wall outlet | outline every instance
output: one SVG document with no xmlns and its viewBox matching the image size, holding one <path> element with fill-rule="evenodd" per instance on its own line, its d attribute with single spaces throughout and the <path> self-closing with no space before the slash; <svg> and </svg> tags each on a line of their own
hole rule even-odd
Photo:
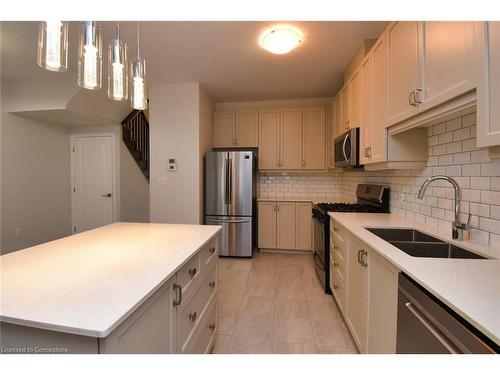
<svg viewBox="0 0 500 375">
<path fill-rule="evenodd" d="M 15 231 L 15 237 L 20 237 L 22 234 L 22 228 L 16 228 Z"/>
<path fill-rule="evenodd" d="M 177 169 L 176 159 L 174 158 L 169 158 L 168 161 L 168 171 L 176 171 Z"/>
</svg>

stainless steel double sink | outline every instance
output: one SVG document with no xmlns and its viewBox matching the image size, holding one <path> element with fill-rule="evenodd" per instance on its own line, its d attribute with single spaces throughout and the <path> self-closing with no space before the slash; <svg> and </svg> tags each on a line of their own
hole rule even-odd
<svg viewBox="0 0 500 375">
<path fill-rule="evenodd" d="M 426 234 L 415 229 L 381 228 L 364 228 L 411 256 L 416 257 L 445 258 L 480 259 L 487 259 L 487 258 L 474 253 Z"/>
</svg>

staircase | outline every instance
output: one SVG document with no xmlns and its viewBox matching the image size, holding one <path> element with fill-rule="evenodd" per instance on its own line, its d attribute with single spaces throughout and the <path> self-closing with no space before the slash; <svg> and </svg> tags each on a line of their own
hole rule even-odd
<svg viewBox="0 0 500 375">
<path fill-rule="evenodd" d="M 144 112 L 139 110 L 133 110 L 122 122 L 122 139 L 145 177 L 149 181 L 149 160 L 150 152 L 149 129 L 149 122 Z"/>
</svg>

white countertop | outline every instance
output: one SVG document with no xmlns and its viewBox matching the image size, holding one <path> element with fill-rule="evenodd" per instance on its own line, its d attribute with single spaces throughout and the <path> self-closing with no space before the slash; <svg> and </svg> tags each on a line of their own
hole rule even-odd
<svg viewBox="0 0 500 375">
<path fill-rule="evenodd" d="M 117 223 L 1 256 L 0 260 L 1 282 L 0 321 L 69 333 L 95 337 L 105 337 L 136 309 L 182 266 L 192 255 L 220 231 L 219 226 L 162 224 Z"/>
<path fill-rule="evenodd" d="M 266 198 L 257 198 L 257 201 L 262 201 L 267 202 L 265 201 L 276 202 L 302 202 L 313 203 L 313 201 L 309 199 L 294 198 L 278 197 L 273 198 L 269 197 L 264 197 Z"/>
<path fill-rule="evenodd" d="M 483 260 L 477 259 L 448 259 L 412 257 L 368 231 L 364 227 L 402 228 L 411 227 L 475 252 L 488 256 L 488 249 L 462 241 L 454 241 L 449 234 L 438 232 L 426 227 L 393 214 L 332 213 L 331 213 L 329 215 L 336 220 L 350 232 L 412 278 L 496 343 L 500 345 L 500 260 L 496 259 Z"/>
</svg>

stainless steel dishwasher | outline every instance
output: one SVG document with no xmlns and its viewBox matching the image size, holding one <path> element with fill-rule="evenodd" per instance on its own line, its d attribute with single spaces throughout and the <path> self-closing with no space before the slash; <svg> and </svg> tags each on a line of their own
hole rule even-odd
<svg viewBox="0 0 500 375">
<path fill-rule="evenodd" d="M 476 354 L 499 353 L 499 346 L 494 343 L 464 320 L 421 286 L 402 272 L 399 276 L 397 340 L 396 352 L 403 354 L 429 354 L 452 353 L 471 353 Z"/>
</svg>

